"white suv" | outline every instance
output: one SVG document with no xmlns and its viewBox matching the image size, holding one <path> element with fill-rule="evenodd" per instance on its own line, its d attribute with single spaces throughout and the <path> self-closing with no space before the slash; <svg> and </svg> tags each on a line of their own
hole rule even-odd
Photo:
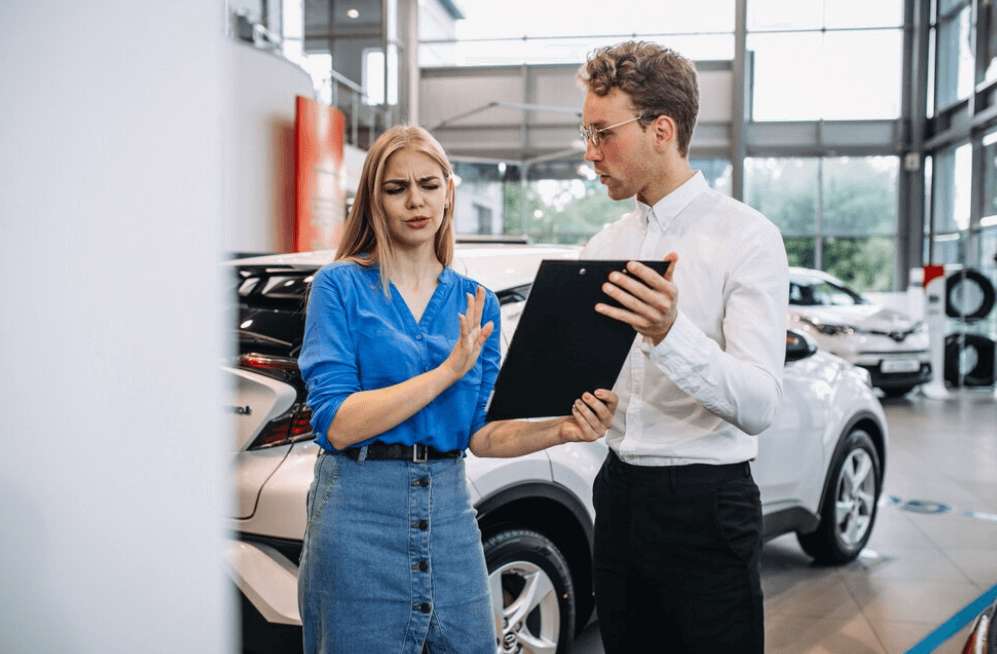
<svg viewBox="0 0 997 654">
<path fill-rule="evenodd" d="M 790 274 L 788 328 L 805 332 L 814 337 L 820 348 L 837 355 L 869 371 L 873 385 L 889 397 L 901 397 L 917 386 L 932 379 L 928 335 L 924 323 L 897 311 L 879 306 L 828 273 L 811 269 L 791 267 Z"/>
<path fill-rule="evenodd" d="M 303 335 L 306 291 L 315 272 L 333 259 L 331 251 L 232 260 L 238 306 L 239 357 L 227 370 L 233 378 L 233 416 L 237 424 L 232 473 L 238 496 L 226 556 L 241 602 L 244 652 L 301 651 L 296 575 L 305 525 L 305 501 L 317 452 L 296 359 Z M 504 626 L 496 644 L 496 652 L 535 651 L 568 652 L 572 638 L 592 616 L 591 546 L 594 517 L 590 485 L 607 453 L 604 442 L 567 444 L 516 459 L 467 459 L 468 486 L 477 511 L 492 588 L 497 623 Z M 766 538 L 796 530 L 804 549 L 825 562 L 843 562 L 856 557 L 870 535 L 881 490 L 887 443 L 886 420 L 869 386 L 867 373 L 817 349 L 805 336 L 788 335 L 784 403 L 779 422 L 760 436 L 760 453 L 752 468 L 763 494 Z M 578 249 L 558 246 L 458 245 L 454 268 L 495 291 L 501 304 L 503 352 L 519 319 L 541 259 L 576 258 Z"/>
</svg>

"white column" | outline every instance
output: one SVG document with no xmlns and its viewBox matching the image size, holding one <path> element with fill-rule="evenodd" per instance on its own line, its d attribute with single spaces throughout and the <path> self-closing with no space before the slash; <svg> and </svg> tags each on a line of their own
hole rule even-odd
<svg viewBox="0 0 997 654">
<path fill-rule="evenodd" d="M 0 6 L 0 127 L 0 396 L 2 400 L 0 474 L 0 615 L 0 651 L 24 653 L 124 654 L 233 652 L 233 611 L 220 553 L 229 492 L 224 476 L 226 440 L 218 364 L 224 354 L 223 287 L 218 274 L 223 199 L 221 129 L 225 120 L 225 75 L 218 52 L 224 37 L 224 2 L 90 0 L 84 3 L 5 0 Z"/>
</svg>

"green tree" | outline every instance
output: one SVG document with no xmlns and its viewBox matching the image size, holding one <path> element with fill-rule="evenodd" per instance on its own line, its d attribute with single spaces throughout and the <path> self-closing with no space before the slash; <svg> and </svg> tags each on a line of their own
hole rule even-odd
<svg viewBox="0 0 997 654">
<path fill-rule="evenodd" d="M 823 268 L 855 286 L 857 290 L 892 291 L 895 248 L 893 241 L 896 221 L 896 182 L 898 162 L 895 158 L 839 158 L 835 159 L 760 159 L 746 161 L 747 202 L 763 213 L 778 226 L 783 233 L 790 264 L 807 267 L 815 266 L 817 249 L 821 248 Z M 820 235 L 825 237 L 818 240 L 817 210 L 820 201 Z M 824 181 L 819 197 L 816 190 L 820 178 Z"/>
<path fill-rule="evenodd" d="M 553 242 L 565 244 L 583 244 L 607 223 L 617 220 L 620 216 L 633 209 L 633 200 L 612 201 L 596 181 L 584 181 L 579 194 L 578 185 L 569 180 L 559 181 L 556 190 L 549 202 L 545 202 L 539 191 L 535 182 L 528 183 L 524 189 L 518 182 L 505 184 L 505 211 L 504 222 L 506 233 L 525 233 L 533 242 Z"/>
</svg>

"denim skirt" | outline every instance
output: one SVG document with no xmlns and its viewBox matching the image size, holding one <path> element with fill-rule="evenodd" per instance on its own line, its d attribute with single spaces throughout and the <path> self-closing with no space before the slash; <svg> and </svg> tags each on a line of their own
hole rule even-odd
<svg viewBox="0 0 997 654">
<path fill-rule="evenodd" d="M 341 454 L 322 451 L 315 464 L 315 477 L 307 498 L 308 522 L 297 583 L 305 654 L 421 654 L 425 650 L 434 654 L 495 654 L 496 632 L 480 535 L 468 492 L 463 459 L 432 460 L 424 463 L 389 460 L 355 461 Z"/>
</svg>

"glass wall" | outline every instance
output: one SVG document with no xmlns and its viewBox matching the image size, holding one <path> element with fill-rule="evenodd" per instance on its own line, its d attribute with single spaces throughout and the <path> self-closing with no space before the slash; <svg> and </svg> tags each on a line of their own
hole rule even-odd
<svg viewBox="0 0 997 654">
<path fill-rule="evenodd" d="M 458 161 L 453 165 L 458 179 L 456 230 L 461 235 L 504 235 L 523 236 L 532 242 L 568 244 L 584 244 L 604 226 L 634 209 L 634 199 L 614 201 L 606 193 L 590 164 L 582 160 L 559 160 L 525 167 L 526 176 L 523 180 L 523 165 Z M 693 169 L 701 171 L 709 184 L 720 192 L 730 194 L 732 169 L 729 161 L 718 159 L 694 159 L 689 162 Z M 485 211 L 490 218 L 480 219 Z"/>
<path fill-rule="evenodd" d="M 935 93 L 935 109 L 944 108 L 971 94 L 974 84 L 974 27 L 972 23 L 972 4 L 970 0 L 940 0 L 937 7 L 938 11 L 935 26 L 937 45 L 937 79 Z"/>
<path fill-rule="evenodd" d="M 700 0 L 691 11 L 687 2 L 676 0 L 633 0 L 624 7 L 600 6 L 587 3 L 567 3 L 530 0 L 503 0 L 503 2 L 461 2 L 464 18 L 457 22 L 455 34 L 451 37 L 427 31 L 420 36 L 420 64 L 424 66 L 468 66 L 564 63 L 582 63 L 589 52 L 608 43 L 634 37 L 664 43 L 694 60 L 731 60 L 734 55 L 735 0 Z M 662 20 L 648 20 L 636 25 L 634 16 L 660 16 Z"/>
<path fill-rule="evenodd" d="M 785 2 L 750 0 L 748 4 L 748 35 L 746 43 L 752 70 L 751 118 L 760 121 L 891 119 L 900 116 L 902 44 L 902 2 L 895 0 L 872 3 L 836 2 Z"/>
<path fill-rule="evenodd" d="M 750 158 L 745 160 L 745 201 L 760 211 L 776 224 L 783 233 L 790 265 L 823 269 L 848 282 L 859 291 L 892 291 L 897 221 L 897 189 L 899 166 L 897 157 L 837 157 L 833 158 Z"/>
</svg>

